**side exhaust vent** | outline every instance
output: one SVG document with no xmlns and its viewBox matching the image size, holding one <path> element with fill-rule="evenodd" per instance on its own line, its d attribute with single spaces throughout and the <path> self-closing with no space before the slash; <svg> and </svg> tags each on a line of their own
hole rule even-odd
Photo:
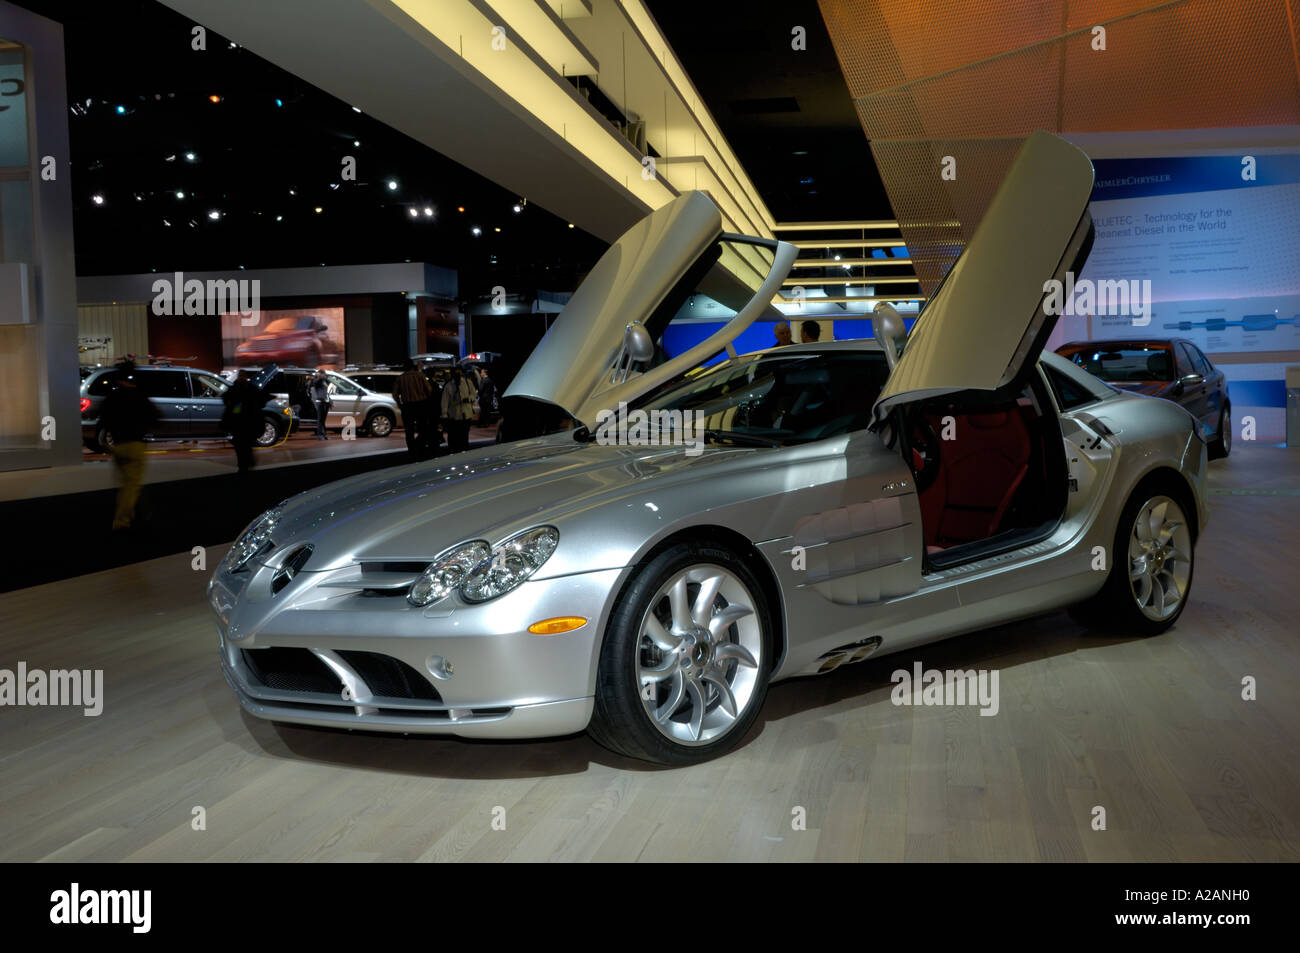
<svg viewBox="0 0 1300 953">
<path fill-rule="evenodd" d="M 871 637 L 828 651 L 810 664 L 798 674 L 805 675 L 824 674 L 846 664 L 851 664 L 862 661 L 871 656 L 882 643 L 881 637 Z"/>
</svg>

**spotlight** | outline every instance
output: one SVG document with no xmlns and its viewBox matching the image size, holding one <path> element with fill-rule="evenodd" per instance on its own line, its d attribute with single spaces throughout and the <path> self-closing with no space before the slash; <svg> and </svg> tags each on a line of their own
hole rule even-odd
<svg viewBox="0 0 1300 953">
<path fill-rule="evenodd" d="M 498 233 L 502 232 L 500 227 L 494 227 L 494 232 Z"/>
<path fill-rule="evenodd" d="M 277 107 L 283 107 L 283 101 L 279 98 L 275 98 L 274 102 Z"/>
<path fill-rule="evenodd" d="M 423 209 L 425 217 L 431 217 L 434 215 L 434 211 L 432 207 L 427 206 Z"/>
<path fill-rule="evenodd" d="M 512 209 L 514 213 L 518 213 L 522 212 L 522 206 L 518 204 L 515 204 Z"/>
<path fill-rule="evenodd" d="M 181 200 L 185 198 L 185 193 L 179 190 L 175 192 L 176 199 Z"/>
<path fill-rule="evenodd" d="M 478 226 L 474 226 L 471 231 L 474 236 L 479 236 L 482 234 L 482 230 Z"/>
<path fill-rule="evenodd" d="M 458 213 L 464 213 L 465 211 L 465 207 L 463 206 L 458 206 L 457 209 Z"/>
<path fill-rule="evenodd" d="M 409 208 L 409 215 L 413 218 L 417 218 L 419 214 L 418 210 L 414 208 Z"/>
<path fill-rule="evenodd" d="M 193 152 L 186 152 L 184 155 L 186 161 L 193 162 L 197 160 L 197 154 Z"/>
<path fill-rule="evenodd" d="M 573 228 L 575 227 L 573 223 L 568 223 L 568 228 L 572 229 Z"/>
<path fill-rule="evenodd" d="M 360 146 L 360 144 L 359 140 L 353 140 L 352 144 L 355 148 Z"/>
<path fill-rule="evenodd" d="M 223 97 L 217 94 L 211 94 L 208 98 L 211 103 L 216 104 L 220 103 Z"/>
<path fill-rule="evenodd" d="M 322 207 L 318 206 L 317 205 L 314 209 L 315 213 L 319 214 L 322 213 L 323 209 Z"/>
<path fill-rule="evenodd" d="M 98 206 L 102 206 L 105 202 L 105 197 L 101 194 L 96 194 L 91 196 L 92 203 Z"/>
<path fill-rule="evenodd" d="M 211 220 L 215 221 L 220 219 L 222 214 L 219 210 L 211 210 L 207 213 L 207 217 Z"/>
<path fill-rule="evenodd" d="M 395 179 L 391 179 L 387 181 L 386 185 L 389 191 L 396 191 L 398 188 L 398 183 Z"/>
<path fill-rule="evenodd" d="M 358 107 L 353 106 L 351 107 L 354 112 L 360 113 L 363 111 Z"/>
<path fill-rule="evenodd" d="M 275 219 L 278 222 L 282 221 L 283 217 L 282 215 L 277 215 Z"/>
<path fill-rule="evenodd" d="M 117 105 L 115 108 L 115 112 L 119 115 L 125 115 L 127 111 L 125 105 Z"/>
</svg>

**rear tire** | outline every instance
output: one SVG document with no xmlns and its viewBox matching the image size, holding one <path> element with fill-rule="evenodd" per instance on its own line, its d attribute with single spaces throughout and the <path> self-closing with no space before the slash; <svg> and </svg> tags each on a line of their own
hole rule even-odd
<svg viewBox="0 0 1300 953">
<path fill-rule="evenodd" d="M 1091 627 L 1144 636 L 1158 635 L 1173 626 L 1181 614 L 1190 595 L 1194 571 L 1194 542 L 1185 494 L 1171 489 L 1167 483 L 1147 483 L 1133 493 L 1121 514 L 1111 552 L 1111 565 L 1105 585 L 1095 597 L 1071 610 L 1073 617 Z"/>
<path fill-rule="evenodd" d="M 1210 443 L 1208 447 L 1208 459 L 1212 460 L 1226 458 L 1231 453 L 1231 430 L 1232 424 L 1230 410 L 1230 405 L 1225 405 L 1220 415 L 1217 435 Z"/>
<path fill-rule="evenodd" d="M 281 432 L 277 419 L 266 414 L 263 421 L 263 427 L 253 442 L 257 447 L 264 448 L 275 445 L 281 438 Z"/>
<path fill-rule="evenodd" d="M 598 743 L 621 754 L 663 765 L 683 765 L 703 762 L 729 751 L 742 740 L 761 710 L 768 686 L 774 630 L 760 583 L 742 559 L 729 549 L 686 541 L 671 547 L 640 567 L 622 593 L 607 628 L 598 667 L 594 713 L 588 731 Z"/>
</svg>

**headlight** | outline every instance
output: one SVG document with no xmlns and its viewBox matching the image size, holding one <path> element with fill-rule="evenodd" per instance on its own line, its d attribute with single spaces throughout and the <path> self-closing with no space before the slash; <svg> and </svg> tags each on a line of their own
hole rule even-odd
<svg viewBox="0 0 1300 953">
<path fill-rule="evenodd" d="M 486 541 L 476 540 L 458 545 L 440 555 L 425 569 L 412 585 L 408 593 L 408 601 L 414 606 L 423 607 L 441 599 L 458 587 L 475 566 L 489 557 L 490 549 Z"/>
<path fill-rule="evenodd" d="M 228 571 L 238 571 L 270 541 L 270 535 L 278 524 L 282 514 L 280 507 L 275 507 L 265 513 L 255 521 L 242 533 L 226 556 L 225 565 Z"/>
<path fill-rule="evenodd" d="M 484 602 L 502 595 L 518 587 L 546 562 L 558 544 L 559 534 L 555 527 L 544 526 L 525 531 L 507 539 L 492 549 L 489 557 L 478 563 L 460 586 L 460 593 L 466 601 L 473 603 Z"/>
</svg>

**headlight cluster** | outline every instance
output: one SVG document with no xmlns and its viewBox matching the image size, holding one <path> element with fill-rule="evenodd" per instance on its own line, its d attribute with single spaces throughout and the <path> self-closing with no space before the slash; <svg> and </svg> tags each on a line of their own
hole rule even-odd
<svg viewBox="0 0 1300 953">
<path fill-rule="evenodd" d="M 518 587 L 546 562 L 558 544 L 559 532 L 554 526 L 542 526 L 519 533 L 491 548 L 483 539 L 459 544 L 441 555 L 425 569 L 412 585 L 408 593 L 408 600 L 413 606 L 422 607 L 440 600 L 456 589 L 467 602 L 480 603 L 496 598 Z"/>
<path fill-rule="evenodd" d="M 270 536 L 278 524 L 282 514 L 281 508 L 277 506 L 265 513 L 250 525 L 235 542 L 225 559 L 225 564 L 228 571 L 237 571 L 245 566 L 250 559 L 264 548 L 270 541 Z"/>
</svg>

